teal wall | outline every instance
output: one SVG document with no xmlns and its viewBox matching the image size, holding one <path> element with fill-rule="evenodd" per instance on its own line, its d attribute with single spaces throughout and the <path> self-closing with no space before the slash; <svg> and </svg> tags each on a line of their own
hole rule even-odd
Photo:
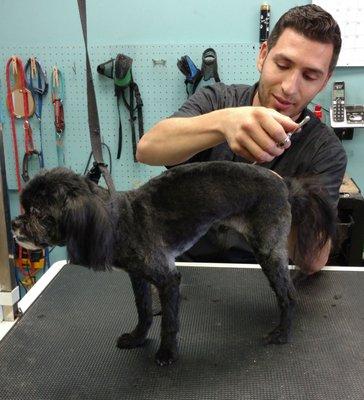
<svg viewBox="0 0 364 400">
<path fill-rule="evenodd" d="M 135 51 L 135 58 L 144 53 L 150 55 L 158 48 L 157 58 L 165 50 L 172 51 L 174 46 L 179 46 L 177 52 L 187 48 L 199 55 L 201 45 L 206 47 L 230 44 L 244 44 L 253 48 L 258 42 L 258 31 L 259 9 L 262 1 L 248 0 L 231 0 L 219 1 L 209 0 L 191 1 L 161 0 L 155 1 L 135 0 L 131 2 L 111 0 L 87 0 L 88 26 L 88 40 L 92 50 L 92 61 L 95 65 L 108 54 L 127 53 L 128 46 Z M 83 54 L 83 41 L 76 0 L 57 1 L 53 0 L 1 0 L 0 5 L 0 14 L 3 18 L 0 27 L 0 65 L 3 69 L 0 75 L 1 82 L 0 107 L 4 108 L 5 96 L 5 64 L 8 58 L 19 50 L 24 61 L 37 51 L 46 56 L 51 54 L 52 60 L 48 59 L 47 71 L 56 63 L 67 62 L 71 59 L 66 57 L 66 52 L 74 52 Z M 162 76 L 151 76 L 159 83 L 154 85 L 147 69 L 139 69 L 142 95 L 144 88 L 145 114 L 145 129 L 149 128 L 159 119 L 164 117 L 177 108 L 184 98 L 184 87 L 182 77 L 175 66 L 176 58 L 173 53 L 164 78 L 171 76 L 178 78 L 171 90 L 179 95 L 169 97 L 164 92 Z M 70 96 L 65 103 L 67 141 L 77 147 L 77 156 L 72 155 L 69 165 L 80 172 L 90 150 L 87 129 L 85 97 L 74 99 Z M 364 68 L 338 68 L 327 89 L 315 99 L 328 109 L 330 102 L 330 92 L 332 80 L 346 80 L 347 104 L 364 103 Z M 116 143 L 116 131 L 115 127 L 116 114 L 110 86 L 105 90 L 106 83 L 98 77 L 96 81 L 98 101 L 101 107 L 100 119 L 102 127 L 106 127 L 106 135 L 110 145 L 115 151 Z M 344 142 L 349 161 L 348 172 L 360 186 L 364 188 L 364 173 L 361 162 L 364 152 L 364 129 L 356 129 L 353 140 Z M 125 157 L 118 166 L 114 159 L 116 177 L 121 176 L 127 187 L 135 186 L 159 172 L 161 168 L 136 166 L 129 157 Z M 239 65 L 219 58 L 220 76 L 228 83 L 239 80 L 248 80 L 252 82 L 257 75 L 251 56 L 244 57 L 244 53 L 240 55 L 242 64 L 249 63 L 251 74 L 239 75 Z M 283 1 L 271 0 L 271 27 L 282 13 L 293 6 L 309 3 L 304 1 Z M 14 170 L 11 152 L 9 122 L 6 115 L 4 129 L 6 137 L 7 167 L 10 178 Z M 47 104 L 44 131 L 49 131 L 50 143 L 54 135 L 51 104 Z M 16 192 L 10 191 L 13 215 L 17 214 Z M 71 93 L 74 88 L 72 77 L 66 76 L 67 83 L 66 92 Z M 78 78 L 80 91 L 84 86 L 84 75 L 81 66 Z M 164 107 L 154 108 L 155 98 L 165 103 Z M 22 136 L 22 129 L 18 125 L 18 135 Z M 73 67 L 65 64 L 66 72 Z M 83 55 L 78 60 L 83 66 Z M 58 253 L 57 258 L 62 257 L 64 253 Z M 9 187 L 13 187 L 11 178 Z M 54 166 L 51 161 L 47 166 Z"/>
</svg>

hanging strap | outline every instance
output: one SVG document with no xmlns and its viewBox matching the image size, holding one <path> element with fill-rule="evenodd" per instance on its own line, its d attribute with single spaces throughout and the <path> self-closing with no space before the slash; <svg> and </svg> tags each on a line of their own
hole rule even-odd
<svg viewBox="0 0 364 400">
<path fill-rule="evenodd" d="M 33 58 L 29 58 L 25 66 L 25 74 L 28 87 L 32 94 L 36 104 L 35 111 L 36 117 L 41 120 L 43 100 L 43 96 L 47 95 L 48 89 L 48 85 L 47 78 L 46 74 L 36 57 L 31 57 Z"/>
<path fill-rule="evenodd" d="M 38 158 L 39 166 L 41 169 L 42 167 L 42 161 L 43 163 L 42 157 L 40 152 L 34 149 L 29 152 L 24 154 L 22 166 L 22 177 L 24 181 L 24 182 L 28 182 L 30 180 L 29 171 L 29 163 L 30 159 L 32 156 L 36 156 Z"/>
<path fill-rule="evenodd" d="M 185 77 L 185 81 L 186 91 L 188 97 L 193 94 L 202 78 L 201 70 L 197 68 L 197 67 L 189 56 L 186 55 L 181 57 L 182 58 L 177 60 L 177 66 L 182 73 Z"/>
<path fill-rule="evenodd" d="M 56 136 L 56 143 L 58 162 L 58 166 L 65 166 L 64 141 L 64 134 L 65 126 L 63 105 L 64 97 L 64 81 L 63 76 L 61 72 L 56 65 L 52 68 L 51 89 L 51 99 L 54 109 L 54 121 Z"/>
<path fill-rule="evenodd" d="M 111 176 L 103 159 L 101 141 L 100 128 L 97 105 L 95 92 L 92 75 L 87 43 L 87 27 L 86 4 L 86 0 L 77 0 L 85 45 L 86 55 L 86 64 L 87 86 L 88 114 L 88 121 L 93 155 L 104 178 L 110 192 L 111 193 L 115 192 L 115 188 Z"/>
<path fill-rule="evenodd" d="M 13 142 L 13 148 L 15 163 L 17 186 L 18 192 L 20 192 L 22 187 L 21 182 L 19 156 L 17 140 L 14 109 L 12 93 L 11 80 L 11 68 L 14 68 L 14 59 L 13 57 L 8 60 L 6 67 L 6 71 L 7 93 L 7 104 L 9 112 L 11 122 L 11 126 Z"/>
<path fill-rule="evenodd" d="M 13 88 L 19 89 L 23 96 L 23 115 L 24 121 L 23 125 L 25 137 L 25 148 L 26 150 L 23 161 L 23 180 L 29 179 L 28 168 L 28 164 L 29 160 L 32 155 L 40 155 L 35 149 L 34 150 L 31 127 L 28 119 L 29 117 L 29 96 L 33 95 L 26 89 L 26 82 L 23 64 L 19 57 L 13 56 L 8 61 L 6 67 L 7 95 L 7 104 L 10 116 L 13 140 L 13 144 L 16 170 L 17 186 L 19 194 L 22 189 L 17 141 L 15 121 L 15 114 L 13 98 Z M 13 254 L 16 255 L 17 265 L 21 265 L 21 269 L 23 272 L 23 252 L 26 252 L 26 258 L 28 267 L 26 273 L 34 284 L 35 276 L 37 270 L 34 269 L 34 264 L 32 260 L 32 256 L 33 252 L 23 249 L 19 245 Z M 21 205 L 20 207 L 20 212 L 23 212 Z M 24 175 L 24 168 L 26 173 Z"/>
<path fill-rule="evenodd" d="M 138 118 L 139 136 L 138 140 L 142 137 L 144 132 L 142 108 L 143 104 L 140 93 L 139 87 L 133 79 L 132 68 L 132 59 L 124 54 L 118 54 L 114 62 L 114 73 L 113 75 L 115 87 L 115 94 L 117 98 L 117 102 L 119 118 L 119 142 L 117 158 L 119 159 L 121 155 L 122 141 L 122 127 L 120 115 L 120 97 L 122 98 L 125 106 L 129 112 L 129 120 L 131 128 L 134 163 L 137 162 L 136 157 L 136 151 L 137 139 L 135 127 L 135 122 Z M 129 104 L 126 98 L 126 91 L 129 90 Z M 135 115 L 135 111 L 137 111 L 137 118 Z"/>
<path fill-rule="evenodd" d="M 29 120 L 29 100 L 28 96 L 31 96 L 31 92 L 27 90 L 24 69 L 22 62 L 19 57 L 13 56 L 8 61 L 6 67 L 7 95 L 7 105 L 9 110 L 13 140 L 14 155 L 15 161 L 17 184 L 18 191 L 20 192 L 22 188 L 21 181 L 20 168 L 17 139 L 15 120 L 16 115 L 15 114 L 13 98 L 13 92 L 14 88 L 18 89 L 22 94 L 24 114 L 22 117 L 24 120 L 23 124 L 24 134 L 25 153 L 31 153 L 34 149 L 32 131 Z"/>
<path fill-rule="evenodd" d="M 123 100 L 125 106 L 129 112 L 129 119 L 131 128 L 132 136 L 132 142 L 133 150 L 134 162 L 137 162 L 136 157 L 136 148 L 137 142 L 135 126 L 135 120 L 138 119 L 139 139 L 143 136 L 144 132 L 143 121 L 143 115 L 142 110 L 143 104 L 138 86 L 132 79 L 128 87 L 129 89 L 129 104 L 127 100 L 126 101 L 125 90 L 126 88 L 121 89 L 119 93 L 120 93 Z M 135 111 L 137 111 L 137 118 L 135 115 Z M 134 105 L 134 97 L 135 99 L 136 105 Z"/>
<path fill-rule="evenodd" d="M 35 57 L 33 57 L 28 59 L 25 68 L 25 74 L 28 87 L 32 94 L 35 101 L 35 113 L 39 123 L 40 147 L 39 159 L 41 168 L 44 168 L 43 144 L 42 129 L 42 116 L 43 96 L 47 95 L 48 89 L 48 84 L 46 74 L 38 61 Z"/>
</svg>

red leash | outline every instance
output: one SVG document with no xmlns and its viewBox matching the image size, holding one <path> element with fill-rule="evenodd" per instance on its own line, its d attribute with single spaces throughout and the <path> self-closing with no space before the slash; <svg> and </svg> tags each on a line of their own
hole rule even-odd
<svg viewBox="0 0 364 400">
<path fill-rule="evenodd" d="M 16 175 L 18 190 L 20 192 L 22 187 L 21 182 L 18 148 L 15 118 L 20 116 L 16 114 L 14 105 L 15 91 L 22 93 L 23 103 L 23 112 L 24 124 L 23 122 L 25 150 L 26 154 L 30 154 L 34 149 L 32 131 L 29 120 L 29 104 L 31 95 L 26 87 L 26 83 L 24 69 L 21 59 L 13 55 L 8 61 L 6 67 L 7 97 L 7 104 L 10 116 L 13 141 L 14 156 L 15 160 Z M 12 79 L 14 84 L 12 85 Z"/>
<path fill-rule="evenodd" d="M 7 105 L 10 115 L 14 154 L 17 184 L 18 191 L 20 194 L 22 188 L 20 171 L 18 147 L 15 118 L 20 117 L 25 118 L 23 123 L 25 150 L 26 154 L 32 154 L 34 150 L 32 131 L 29 120 L 30 113 L 29 106 L 29 102 L 32 101 L 31 94 L 26 87 L 26 83 L 24 69 L 21 59 L 13 55 L 8 61 L 6 67 L 7 97 Z M 22 94 L 23 104 L 23 113 L 17 114 L 15 108 L 15 90 Z M 18 246 L 18 264 L 24 276 L 26 275 L 22 262 L 23 256 L 22 248 Z M 30 252 L 27 251 L 29 262 L 30 260 L 30 270 L 27 271 L 30 279 L 35 274 L 35 270 L 30 256 Z M 21 206 L 20 211 L 22 212 Z"/>
</svg>

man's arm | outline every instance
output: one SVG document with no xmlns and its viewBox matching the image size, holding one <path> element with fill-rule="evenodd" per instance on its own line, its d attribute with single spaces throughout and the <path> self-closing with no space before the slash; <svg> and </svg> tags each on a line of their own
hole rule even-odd
<svg viewBox="0 0 364 400">
<path fill-rule="evenodd" d="M 197 153 L 227 141 L 232 151 L 250 161 L 267 162 L 280 155 L 289 146 L 289 142 L 283 149 L 276 144 L 283 142 L 286 137 L 286 133 L 296 128 L 297 124 L 288 117 L 268 108 L 247 106 L 243 107 L 227 108 L 196 116 L 179 118 L 173 117 L 160 121 L 147 132 L 139 142 L 136 155 L 138 161 L 152 165 L 175 165 L 187 160 Z"/>
<path fill-rule="evenodd" d="M 234 107 L 230 97 L 236 95 L 228 92 L 232 89 L 220 83 L 214 85 L 203 87 L 191 96 L 172 117 L 158 123 L 145 134 L 138 144 L 136 157 L 141 162 L 153 165 L 175 165 L 188 160 L 196 154 L 226 141 L 234 153 L 243 157 L 248 160 L 261 162 L 268 161 L 281 154 L 284 149 L 276 147 L 276 142 L 282 142 L 286 137 L 286 133 L 298 125 L 290 119 L 273 110 L 262 107 L 252 107 L 248 106 Z"/>
<path fill-rule="evenodd" d="M 226 140 L 221 131 L 220 126 L 219 110 L 202 115 L 193 117 L 168 118 L 159 122 L 143 135 L 142 139 L 138 142 L 136 157 L 139 162 L 151 165 L 174 165 L 182 163 L 196 154 L 204 150 L 216 146 Z"/>
</svg>

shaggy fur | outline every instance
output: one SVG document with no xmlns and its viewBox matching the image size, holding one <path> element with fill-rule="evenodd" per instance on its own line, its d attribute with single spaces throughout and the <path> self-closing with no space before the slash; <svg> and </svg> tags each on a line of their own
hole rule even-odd
<svg viewBox="0 0 364 400">
<path fill-rule="evenodd" d="M 302 255 L 311 254 L 321 247 L 332 234 L 334 230 L 333 212 L 323 193 L 309 181 L 293 179 L 282 179 L 268 170 L 257 166 L 228 162 L 208 162 L 179 166 L 165 172 L 137 189 L 112 195 L 85 177 L 78 175 L 67 169 L 58 168 L 40 173 L 28 183 L 21 196 L 21 203 L 25 213 L 13 221 L 14 236 L 20 245 L 30 249 L 41 248 L 51 245 L 67 245 L 70 262 L 99 270 L 103 270 L 114 267 L 126 270 L 131 278 L 139 320 L 134 330 L 119 337 L 117 344 L 120 348 L 131 348 L 142 345 L 145 341 L 153 319 L 150 283 L 154 284 L 158 290 L 162 308 L 161 343 L 155 359 L 160 366 L 170 364 L 178 358 L 177 335 L 179 329 L 180 275 L 175 266 L 175 258 L 188 249 L 215 223 L 219 222 L 234 228 L 244 236 L 251 246 L 261 267 L 276 295 L 280 311 L 280 323 L 267 337 L 268 343 L 286 343 L 290 335 L 294 300 L 294 290 L 288 271 L 287 238 L 291 225 L 291 216 L 299 244 L 297 248 Z"/>
</svg>

